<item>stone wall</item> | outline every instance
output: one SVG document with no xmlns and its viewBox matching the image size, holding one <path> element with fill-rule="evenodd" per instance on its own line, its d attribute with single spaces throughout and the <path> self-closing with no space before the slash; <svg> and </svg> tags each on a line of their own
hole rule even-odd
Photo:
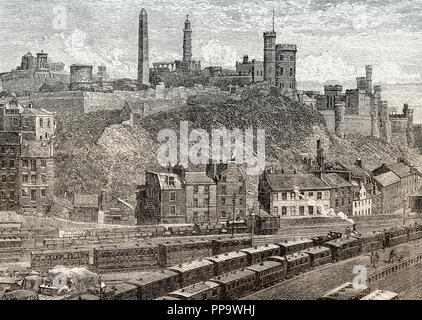
<svg viewBox="0 0 422 320">
<path fill-rule="evenodd" d="M 345 114 L 344 117 L 344 131 L 345 135 L 356 135 L 371 136 L 371 116 L 361 116 L 357 115 Z M 335 114 L 334 110 L 318 110 L 323 116 L 326 122 L 327 128 L 330 133 L 335 133 Z"/>
</svg>

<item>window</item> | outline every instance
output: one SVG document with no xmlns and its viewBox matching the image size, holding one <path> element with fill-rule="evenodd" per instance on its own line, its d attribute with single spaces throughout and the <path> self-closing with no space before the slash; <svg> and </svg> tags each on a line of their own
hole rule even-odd
<svg viewBox="0 0 422 320">
<path fill-rule="evenodd" d="M 227 180 L 226 176 L 222 176 L 222 182 L 226 182 Z"/>
<path fill-rule="evenodd" d="M 322 199 L 322 192 L 317 192 L 317 199 L 320 200 Z"/>
<path fill-rule="evenodd" d="M 286 201 L 287 199 L 287 193 L 283 192 L 285 193 L 282 193 L 282 200 Z"/>
<path fill-rule="evenodd" d="M 24 183 L 28 183 L 29 179 L 28 180 L 28 175 L 24 174 L 26 175 L 22 175 L 22 182 Z"/>
<path fill-rule="evenodd" d="M 239 188 L 239 191 L 237 192 L 242 193 L 243 187 L 241 185 Z"/>
<path fill-rule="evenodd" d="M 40 128 L 43 128 L 44 125 L 43 120 L 41 117 L 39 120 L 39 124 Z"/>
<path fill-rule="evenodd" d="M 173 177 L 169 177 L 169 185 L 171 186 L 175 186 L 175 178 Z"/>
<path fill-rule="evenodd" d="M 36 183 L 36 175 L 31 175 L 31 183 Z"/>
<path fill-rule="evenodd" d="M 224 194 L 226 193 L 226 186 L 222 186 L 222 190 L 221 188 L 222 194 Z"/>
<path fill-rule="evenodd" d="M 296 193 L 295 192 L 291 192 L 291 194 L 290 195 L 292 200 L 296 200 Z"/>
<path fill-rule="evenodd" d="M 207 208 L 209 205 L 209 199 L 207 198 L 205 199 L 204 200 L 204 204 Z"/>
<path fill-rule="evenodd" d="M 299 215 L 304 216 L 305 213 L 304 206 L 300 206 L 299 209 Z"/>
<path fill-rule="evenodd" d="M 171 191 L 170 194 L 170 201 L 176 201 L 176 192 L 175 191 Z"/>
<path fill-rule="evenodd" d="M 6 152 L 6 148 L 7 147 L 3 146 L 1 148 L 1 153 L 5 154 Z"/>
<path fill-rule="evenodd" d="M 28 190 L 26 189 L 22 189 L 21 194 L 22 192 L 22 197 L 24 197 L 28 196 Z"/>
<path fill-rule="evenodd" d="M 291 216 L 295 216 L 296 214 L 296 207 L 292 206 L 290 208 L 290 214 Z"/>
<path fill-rule="evenodd" d="M 221 218 L 226 218 L 226 211 L 221 211 Z"/>
<path fill-rule="evenodd" d="M 36 171 L 36 160 L 31 160 L 31 171 Z"/>
<path fill-rule="evenodd" d="M 287 207 L 283 206 L 282 206 L 282 214 L 283 216 L 287 215 Z"/>
<path fill-rule="evenodd" d="M 198 199 L 194 199 L 193 202 L 193 207 L 198 208 Z"/>
<path fill-rule="evenodd" d="M 47 175 L 43 174 L 41 176 L 41 181 L 44 183 L 46 183 L 46 176 Z"/>
<path fill-rule="evenodd" d="M 239 198 L 239 205 L 243 205 L 243 198 Z"/>
<path fill-rule="evenodd" d="M 47 126 L 49 129 L 51 125 L 51 121 L 49 117 L 47 120 Z"/>
<path fill-rule="evenodd" d="M 221 202 L 223 206 L 226 205 L 226 200 L 227 199 L 223 198 L 222 197 Z"/>
<path fill-rule="evenodd" d="M 176 215 L 176 206 L 172 206 L 171 205 L 170 210 L 171 215 Z"/>
<path fill-rule="evenodd" d="M 339 199 L 335 199 L 335 206 L 338 207 L 339 205 Z"/>
<path fill-rule="evenodd" d="M 9 165 L 10 168 L 14 168 L 15 166 L 14 160 L 10 160 Z"/>
<path fill-rule="evenodd" d="M 313 192 L 309 192 L 308 195 L 310 198 L 314 196 L 314 193 Z"/>
<path fill-rule="evenodd" d="M 273 208 L 274 210 L 273 209 L 274 215 L 278 216 L 279 214 L 278 207 L 276 206 Z"/>
<path fill-rule="evenodd" d="M 198 212 L 193 212 L 193 221 L 196 222 L 198 221 Z"/>
<path fill-rule="evenodd" d="M 196 193 L 197 195 L 199 188 L 196 184 L 193 189 L 195 195 Z"/>
<path fill-rule="evenodd" d="M 19 119 L 17 118 L 13 118 L 13 124 L 14 126 L 18 126 L 19 124 Z"/>
<path fill-rule="evenodd" d="M 293 76 L 293 68 L 290 68 L 290 76 Z"/>
<path fill-rule="evenodd" d="M 11 201 L 15 200 L 15 195 L 14 191 L 11 190 L 9 193 L 9 197 Z"/>
<path fill-rule="evenodd" d="M 209 185 L 205 185 L 204 187 L 204 191 L 205 193 L 209 193 L 210 187 Z"/>
<path fill-rule="evenodd" d="M 28 160 L 24 159 L 22 161 L 22 166 L 23 168 L 27 168 L 28 166 Z"/>
<path fill-rule="evenodd" d="M 309 206 L 308 209 L 310 215 L 314 214 L 314 207 L 313 206 Z"/>
<path fill-rule="evenodd" d="M 7 165 L 7 164 L 6 160 L 2 160 L 1 163 L 1 167 L 5 169 Z"/>
</svg>

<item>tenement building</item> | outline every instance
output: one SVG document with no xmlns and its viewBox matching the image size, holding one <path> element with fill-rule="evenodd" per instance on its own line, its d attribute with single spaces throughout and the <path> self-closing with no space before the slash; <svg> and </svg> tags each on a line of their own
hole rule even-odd
<svg viewBox="0 0 422 320">
<path fill-rule="evenodd" d="M 54 135 L 55 126 L 53 114 L 43 109 L 36 110 L 22 105 L 12 96 L 0 101 L 0 151 L 1 155 L 0 170 L 1 177 L 0 192 L 0 207 L 9 209 L 18 210 L 22 213 L 44 214 L 49 212 L 52 203 L 54 188 L 54 157 L 52 139 Z"/>
</svg>

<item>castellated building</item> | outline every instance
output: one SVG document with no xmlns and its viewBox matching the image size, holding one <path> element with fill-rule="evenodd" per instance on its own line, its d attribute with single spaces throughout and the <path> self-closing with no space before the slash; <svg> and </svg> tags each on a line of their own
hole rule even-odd
<svg viewBox="0 0 422 320">
<path fill-rule="evenodd" d="M 366 77 L 356 77 L 356 89 L 347 89 L 344 93 L 342 85 L 330 85 L 324 86 L 324 94 L 316 96 L 316 103 L 318 111 L 324 116 L 328 130 L 336 134 L 341 137 L 348 135 L 360 135 L 369 136 L 383 140 L 387 142 L 395 141 L 412 147 L 414 146 L 413 123 L 413 110 L 406 104 L 403 109 L 403 113 L 399 114 L 389 112 L 388 102 L 382 99 L 382 91 L 381 86 L 373 86 L 372 81 L 372 66 L 366 65 Z"/>
<path fill-rule="evenodd" d="M 286 91 L 293 96 L 295 96 L 297 92 L 296 71 L 296 60 L 297 46 L 293 44 L 276 44 L 276 33 L 274 30 L 271 32 L 264 32 L 264 65 L 263 63 L 264 78 L 269 84 L 277 87 L 284 91 Z"/>
<path fill-rule="evenodd" d="M 251 77 L 251 78 L 250 82 L 257 83 L 255 82 L 260 82 L 264 80 L 263 73 L 263 63 L 262 61 L 258 61 L 254 59 L 250 62 L 248 54 L 243 56 L 243 61 L 241 62 L 237 61 L 236 64 L 236 75 L 241 76 L 247 76 Z"/>
</svg>

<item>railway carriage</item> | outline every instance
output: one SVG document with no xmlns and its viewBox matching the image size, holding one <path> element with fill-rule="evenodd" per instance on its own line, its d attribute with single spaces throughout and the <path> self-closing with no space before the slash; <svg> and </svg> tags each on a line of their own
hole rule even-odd
<svg viewBox="0 0 422 320">
<path fill-rule="evenodd" d="M 342 233 L 330 231 L 327 235 L 324 236 L 314 237 L 310 240 L 312 240 L 314 245 L 319 246 L 323 246 L 326 242 L 334 240 L 342 237 Z"/>
<path fill-rule="evenodd" d="M 304 250 L 313 246 L 313 241 L 309 239 L 302 239 L 304 238 L 300 239 L 288 241 L 287 240 L 278 244 L 280 247 L 280 255 L 284 256 L 287 255 Z"/>
<path fill-rule="evenodd" d="M 344 237 L 338 239 L 327 242 L 326 245 L 331 249 L 333 261 L 337 261 L 351 258 L 357 256 L 360 252 L 360 248 L 358 240 L 354 238 L 350 237 Z"/>
<path fill-rule="evenodd" d="M 221 300 L 234 300 L 246 295 L 254 291 L 256 287 L 256 274 L 253 270 L 241 269 L 212 278 L 210 281 L 217 283 L 221 289 Z"/>
<path fill-rule="evenodd" d="M 415 222 L 416 223 L 407 227 L 408 237 L 408 241 L 411 241 L 416 240 L 422 238 L 422 225 L 419 224 Z"/>
<path fill-rule="evenodd" d="M 203 260 L 197 260 L 187 263 L 181 264 L 167 268 L 170 270 L 179 273 L 179 279 L 180 287 L 185 287 L 195 283 L 201 282 L 206 280 L 214 274 L 214 263 L 208 260 L 201 259 Z"/>
<path fill-rule="evenodd" d="M 246 253 L 248 257 L 248 265 L 251 265 L 259 263 L 267 260 L 270 256 L 280 255 L 280 248 L 278 245 L 272 244 L 267 244 L 263 246 L 257 246 L 240 250 L 242 252 Z"/>
<path fill-rule="evenodd" d="M 247 254 L 239 251 L 233 251 L 235 252 L 230 252 L 215 256 L 204 258 L 214 263 L 214 276 L 216 276 L 233 271 L 233 270 L 240 269 L 248 265 Z"/>
<path fill-rule="evenodd" d="M 287 272 L 286 263 L 282 264 L 278 262 L 274 261 L 266 261 L 246 268 L 246 270 L 250 270 L 256 272 L 256 288 L 261 288 L 269 286 L 285 278 Z"/>
<path fill-rule="evenodd" d="M 177 298 L 181 300 L 220 300 L 221 296 L 221 290 L 219 284 L 211 281 L 202 282 L 193 284 L 189 286 L 170 293 L 169 296 Z"/>
<path fill-rule="evenodd" d="M 384 290 L 376 290 L 374 291 L 360 299 L 361 300 L 399 300 L 399 295 L 396 293 L 390 291 Z"/>
<path fill-rule="evenodd" d="M 32 251 L 30 255 L 31 268 L 40 269 L 49 269 L 59 265 L 62 266 L 89 266 L 89 249 L 74 249 L 46 250 L 42 250 Z"/>
<path fill-rule="evenodd" d="M 169 266 L 187 262 L 188 261 L 198 259 L 203 257 L 212 255 L 212 248 L 209 239 L 182 239 L 184 240 L 168 241 L 165 243 L 158 245 L 159 249 L 159 266 L 163 268 Z"/>
<path fill-rule="evenodd" d="M 137 288 L 136 286 L 129 283 L 120 283 L 113 286 L 114 292 L 113 300 L 137 300 Z"/>
<path fill-rule="evenodd" d="M 287 267 L 287 277 L 289 277 L 294 276 L 307 271 L 311 268 L 310 256 L 307 254 L 302 252 L 298 252 L 290 255 L 286 255 Z"/>
<path fill-rule="evenodd" d="M 250 247 L 252 244 L 252 238 L 249 236 L 233 236 L 235 237 L 226 238 L 228 237 L 223 238 L 223 237 L 217 239 L 213 239 L 211 242 L 212 251 L 212 255 L 217 255 L 241 249 Z"/>
<path fill-rule="evenodd" d="M 375 251 L 379 249 L 382 249 L 383 247 L 384 234 L 381 232 L 377 232 L 373 231 L 375 232 L 365 234 L 363 235 L 352 235 L 352 238 L 354 238 L 358 240 L 360 248 L 361 253 L 365 253 Z"/>
<path fill-rule="evenodd" d="M 123 244 L 119 245 L 94 247 L 93 251 L 93 260 L 94 266 L 100 269 L 121 269 L 152 268 L 157 267 L 158 257 L 158 247 L 151 244 Z"/>
<path fill-rule="evenodd" d="M 404 243 L 408 241 L 408 236 L 407 231 L 405 227 L 395 227 L 384 231 L 385 239 L 384 247 L 391 247 Z"/>
<path fill-rule="evenodd" d="M 331 251 L 329 248 L 321 246 L 316 246 L 318 247 L 312 247 L 302 251 L 304 253 L 308 254 L 310 258 L 310 264 L 311 268 L 314 268 L 332 262 L 332 258 Z"/>
<path fill-rule="evenodd" d="M 162 269 L 162 270 L 146 274 L 141 278 L 137 280 L 131 280 L 127 282 L 137 287 L 137 300 L 152 300 L 156 298 L 164 295 L 168 293 L 180 289 L 179 277 L 179 273 L 166 269 Z"/>
</svg>

